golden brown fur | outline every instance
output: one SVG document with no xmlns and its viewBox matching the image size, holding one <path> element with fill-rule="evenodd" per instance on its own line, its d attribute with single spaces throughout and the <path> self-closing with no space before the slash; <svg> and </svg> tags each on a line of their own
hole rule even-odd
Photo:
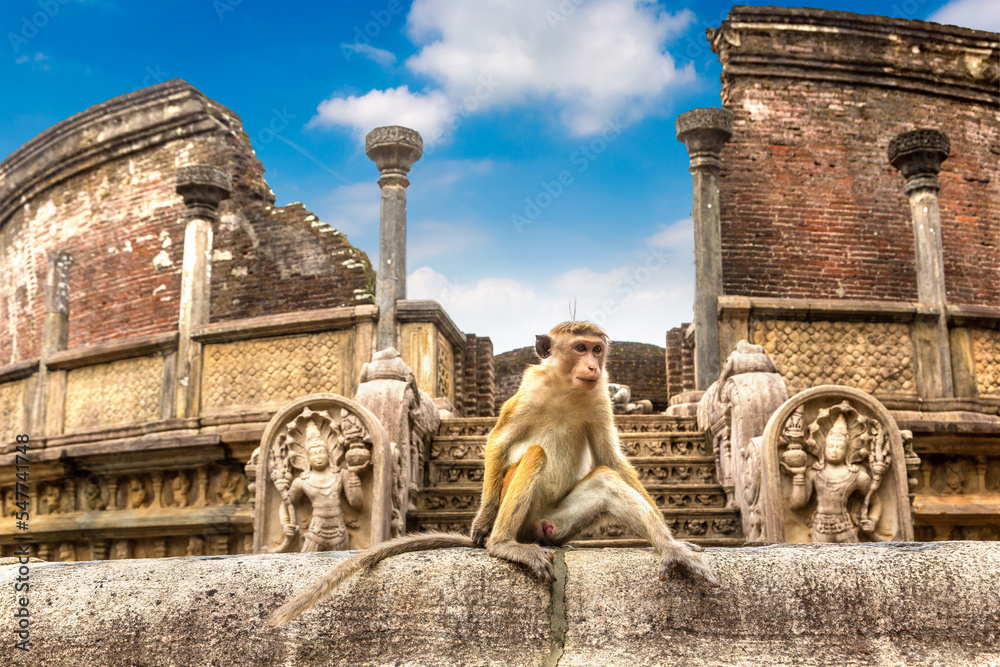
<svg viewBox="0 0 1000 667">
<path fill-rule="evenodd" d="M 662 556 L 659 574 L 665 580 L 668 569 L 682 566 L 712 586 L 719 585 L 693 545 L 675 541 L 631 464 L 622 454 L 612 411 L 605 370 L 608 338 L 601 328 L 588 322 L 565 322 L 555 326 L 546 336 L 537 336 L 536 349 L 543 362 L 526 369 L 519 390 L 505 405 L 487 440 L 483 492 L 470 537 L 449 533 L 407 536 L 378 545 L 339 564 L 330 573 L 277 610 L 268 621 L 279 626 L 307 610 L 349 576 L 394 555 L 421 550 L 461 546 L 485 546 L 492 555 L 525 565 L 540 579 L 554 581 L 553 553 L 543 546 L 564 544 L 593 523 L 611 517 L 651 542 Z"/>
</svg>

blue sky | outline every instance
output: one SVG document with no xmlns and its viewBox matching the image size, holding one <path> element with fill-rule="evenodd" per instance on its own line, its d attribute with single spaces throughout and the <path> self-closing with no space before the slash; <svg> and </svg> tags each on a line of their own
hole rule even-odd
<svg viewBox="0 0 1000 667">
<path fill-rule="evenodd" d="M 574 302 L 577 317 L 602 321 L 613 338 L 663 345 L 666 330 L 692 319 L 694 278 L 690 180 L 685 149 L 675 138 L 675 116 L 694 107 L 719 106 L 719 65 L 704 39 L 705 27 L 717 27 L 734 3 L 621 0 L 347 0 L 325 2 L 246 0 L 35 0 L 0 0 L 1 156 L 5 156 L 53 124 L 104 100 L 169 79 L 180 77 L 240 115 L 280 205 L 299 200 L 377 262 L 379 193 L 375 166 L 363 153 L 363 135 L 374 126 L 402 123 L 423 133 L 426 153 L 409 174 L 408 297 L 437 299 L 463 330 L 492 337 L 497 352 L 531 344 L 534 334 L 567 317 Z M 1000 4 L 992 0 L 897 0 L 893 2 L 809 2 L 814 7 L 941 21 L 980 29 L 1000 30 Z M 803 5 L 775 1 L 743 4 Z"/>
</svg>

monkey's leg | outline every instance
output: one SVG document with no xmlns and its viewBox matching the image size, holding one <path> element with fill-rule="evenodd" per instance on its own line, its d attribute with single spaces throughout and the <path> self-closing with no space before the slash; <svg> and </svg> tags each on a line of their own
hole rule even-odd
<svg viewBox="0 0 1000 667">
<path fill-rule="evenodd" d="M 525 565 L 540 578 L 552 582 L 555 578 L 553 564 L 554 554 L 536 544 L 517 543 L 517 537 L 526 522 L 538 492 L 538 488 L 547 459 L 543 449 L 537 445 L 529 448 L 519 461 L 507 473 L 498 513 L 492 532 L 486 543 L 488 553 L 500 558 Z"/>
<path fill-rule="evenodd" d="M 565 543 L 600 516 L 607 515 L 620 522 L 636 534 L 650 541 L 662 557 L 659 573 L 660 580 L 668 579 L 668 570 L 682 566 L 714 588 L 719 585 L 714 575 L 694 548 L 673 538 L 659 511 L 615 471 L 605 466 L 601 466 L 588 473 L 542 522 L 542 529 L 551 534 L 548 539 L 557 544 Z"/>
</svg>

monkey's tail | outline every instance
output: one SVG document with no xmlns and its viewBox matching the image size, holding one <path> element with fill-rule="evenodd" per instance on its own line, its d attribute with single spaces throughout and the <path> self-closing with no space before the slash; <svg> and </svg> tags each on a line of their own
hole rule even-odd
<svg viewBox="0 0 1000 667">
<path fill-rule="evenodd" d="M 311 608 L 350 576 L 360 571 L 370 569 L 386 558 L 406 553 L 452 547 L 475 547 L 473 540 L 468 536 L 458 533 L 429 532 L 395 538 L 350 557 L 337 564 L 332 570 L 273 612 L 266 622 L 272 626 L 280 626 L 290 621 Z"/>
</svg>

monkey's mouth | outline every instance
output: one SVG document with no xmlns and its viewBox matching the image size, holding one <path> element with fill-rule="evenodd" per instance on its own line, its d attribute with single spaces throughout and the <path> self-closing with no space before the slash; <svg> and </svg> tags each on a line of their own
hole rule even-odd
<svg viewBox="0 0 1000 667">
<path fill-rule="evenodd" d="M 582 383 L 584 387 L 588 389 L 592 389 L 597 386 L 598 379 L 594 379 L 582 378 L 578 377 L 577 380 Z"/>
</svg>

